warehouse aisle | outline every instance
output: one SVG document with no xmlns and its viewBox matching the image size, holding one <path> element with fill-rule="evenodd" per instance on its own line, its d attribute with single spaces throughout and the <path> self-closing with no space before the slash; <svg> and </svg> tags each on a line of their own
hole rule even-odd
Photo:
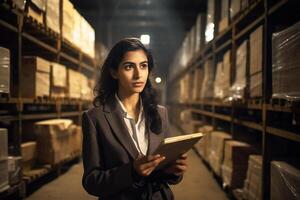
<svg viewBox="0 0 300 200">
<path fill-rule="evenodd" d="M 224 192 L 219 186 L 212 176 L 212 175 L 204 165 L 194 151 L 190 151 L 188 159 L 189 168 L 184 177 L 183 181 L 179 184 L 175 186 L 171 186 L 177 200 L 221 200 L 227 200 L 226 196 Z M 59 200 L 63 199 L 82 200 L 92 200 L 97 198 L 91 196 L 86 193 L 83 189 L 81 185 L 81 178 L 83 171 L 82 162 L 73 166 L 64 174 L 59 177 L 53 181 L 42 187 L 31 195 L 25 200 Z M 179 133 L 176 129 L 172 127 L 171 131 Z"/>
</svg>

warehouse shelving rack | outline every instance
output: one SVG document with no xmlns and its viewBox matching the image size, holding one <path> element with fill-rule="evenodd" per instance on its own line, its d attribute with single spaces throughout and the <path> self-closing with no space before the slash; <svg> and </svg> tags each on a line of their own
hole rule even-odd
<svg viewBox="0 0 300 200">
<path fill-rule="evenodd" d="M 81 112 L 91 106 L 91 101 L 87 100 L 66 98 L 52 98 L 48 97 L 26 98 L 21 98 L 20 84 L 27 84 L 25 83 L 20 83 L 20 74 L 22 67 L 22 56 L 39 56 L 46 59 L 63 64 L 86 75 L 91 78 L 95 78 L 97 67 L 95 59 L 86 54 L 69 42 L 64 39 L 61 34 L 56 33 L 49 28 L 28 16 L 26 12 L 20 10 L 11 3 L 0 2 L 0 31 L 1 35 L 0 42 L 0 46 L 4 47 L 9 49 L 11 54 L 10 87 L 10 94 L 0 94 L 0 123 L 1 127 L 8 128 L 9 146 L 9 155 L 21 156 L 21 145 L 23 137 L 23 126 L 28 122 L 45 119 L 58 118 L 72 118 L 76 124 L 81 124 Z M 23 176 L 23 180 L 19 184 L 11 186 L 9 189 L 0 193 L 1 199 L 13 194 L 21 198 L 25 197 L 29 186 L 33 184 L 38 180 L 55 171 L 58 176 L 63 166 L 71 162 L 80 158 L 80 152 L 71 155 L 69 158 L 54 166 L 43 166 L 30 176 Z"/>
<path fill-rule="evenodd" d="M 300 107 L 299 102 L 293 102 L 277 99 L 272 99 L 272 33 L 277 31 L 275 26 L 280 25 L 288 26 L 300 20 L 300 16 L 297 8 L 299 8 L 299 2 L 291 0 L 259 0 L 251 2 L 250 6 L 243 11 L 231 21 L 226 29 L 220 33 L 216 30 L 214 39 L 192 58 L 185 69 L 180 72 L 168 82 L 168 96 L 171 96 L 179 82 L 185 75 L 192 74 L 195 69 L 203 67 L 206 60 L 211 59 L 216 67 L 218 55 L 224 54 L 226 50 L 231 50 L 231 75 L 230 79 L 232 84 L 233 74 L 235 67 L 235 54 L 237 46 L 245 39 L 249 37 L 249 34 L 259 26 L 263 24 L 263 79 L 262 88 L 263 94 L 261 98 L 252 99 L 248 98 L 238 101 L 231 101 L 225 102 L 213 99 L 192 101 L 182 103 L 177 100 L 169 100 L 168 104 L 171 111 L 177 116 L 180 111 L 187 109 L 193 113 L 193 118 L 210 123 L 214 126 L 218 125 L 222 122 L 228 124 L 227 130 L 232 134 L 235 139 L 241 138 L 240 132 L 236 128 L 244 127 L 250 132 L 247 137 L 259 137 L 261 152 L 263 158 L 262 195 L 261 199 L 270 199 L 270 164 L 271 160 L 283 156 L 290 156 L 299 157 L 299 153 L 300 133 L 299 123 Z M 179 127 L 181 123 L 178 116 L 170 119 Z M 215 1 L 216 8 L 216 12 L 220 11 L 220 1 Z M 282 125 L 281 116 L 290 123 Z M 215 24 L 218 24 L 219 16 L 215 13 Z M 277 146 L 276 145 L 281 147 L 277 149 L 273 147 Z M 235 198 L 239 198 L 237 194 Z"/>
</svg>

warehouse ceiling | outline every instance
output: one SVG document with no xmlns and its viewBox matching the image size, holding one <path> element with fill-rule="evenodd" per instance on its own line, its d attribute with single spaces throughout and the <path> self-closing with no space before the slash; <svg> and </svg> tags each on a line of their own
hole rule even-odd
<svg viewBox="0 0 300 200">
<path fill-rule="evenodd" d="M 162 77 L 163 80 L 166 80 L 168 72 L 168 68 L 176 52 L 183 40 L 186 33 L 195 23 L 197 14 L 200 12 L 204 12 L 206 8 L 206 0 L 200 0 L 122 0 L 72 0 L 73 4 L 92 25 L 96 30 L 96 40 L 103 42 L 109 49 L 116 42 L 122 38 L 127 37 L 139 37 L 143 34 L 147 34 L 150 35 L 151 39 L 149 47 L 153 53 L 156 65 L 156 71 L 157 75 Z"/>
</svg>

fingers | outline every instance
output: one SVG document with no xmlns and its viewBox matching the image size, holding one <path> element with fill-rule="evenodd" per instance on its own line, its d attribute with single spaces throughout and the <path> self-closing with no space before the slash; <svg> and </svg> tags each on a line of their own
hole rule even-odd
<svg viewBox="0 0 300 200">
<path fill-rule="evenodd" d="M 159 164 L 161 162 L 165 159 L 165 157 L 158 155 L 153 155 L 155 156 L 140 157 L 136 160 L 134 162 L 134 167 L 138 174 L 142 176 L 147 176 L 151 174 L 151 173 Z"/>
</svg>

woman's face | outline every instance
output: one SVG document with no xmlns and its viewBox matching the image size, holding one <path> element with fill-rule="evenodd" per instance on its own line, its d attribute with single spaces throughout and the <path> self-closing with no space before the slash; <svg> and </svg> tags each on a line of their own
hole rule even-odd
<svg viewBox="0 0 300 200">
<path fill-rule="evenodd" d="M 129 95 L 136 93 L 141 93 L 143 90 L 147 81 L 149 72 L 148 69 L 148 60 L 146 55 L 144 51 L 142 50 L 137 50 L 133 51 L 130 51 L 126 52 L 116 71 L 113 71 L 112 74 L 113 77 L 118 80 L 119 91 L 121 91 L 126 94 Z"/>
</svg>

